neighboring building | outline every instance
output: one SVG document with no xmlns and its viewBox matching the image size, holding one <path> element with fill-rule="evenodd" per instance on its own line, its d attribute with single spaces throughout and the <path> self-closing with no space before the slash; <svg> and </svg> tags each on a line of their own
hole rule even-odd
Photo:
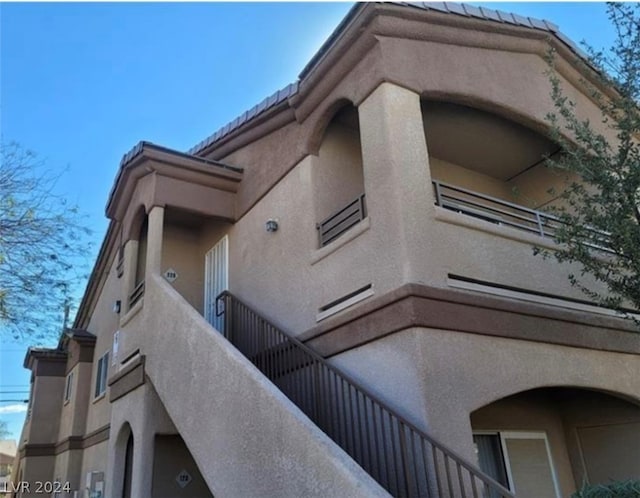
<svg viewBox="0 0 640 498">
<path fill-rule="evenodd" d="M 9 492 L 5 491 L 9 488 L 8 482 L 9 484 L 12 471 L 12 466 L 17 453 L 17 448 L 15 440 L 0 440 L 0 497 L 4 498 L 9 496 Z"/>
<path fill-rule="evenodd" d="M 513 496 L 485 474 L 524 498 L 566 497 L 584 482 L 640 477 L 640 337 L 633 324 L 586 302 L 567 280 L 567 268 L 531 255 L 533 244 L 553 249 L 553 222 L 539 211 L 555 201 L 549 188 L 562 188 L 564 178 L 546 168 L 542 159 L 558 150 L 545 136 L 545 114 L 552 108 L 544 58 L 550 43 L 557 52 L 557 70 L 579 113 L 599 124 L 598 109 L 580 87 L 580 79 L 593 76 L 576 61 L 579 51 L 550 23 L 457 4 L 357 4 L 301 74 L 298 82 L 273 95 L 185 154 L 143 141 L 124 156 L 106 207 L 110 224 L 74 325 L 55 350 L 30 349 L 24 365 L 32 371 L 31 406 L 20 443 L 16 480 L 68 480 L 75 496 L 146 497 L 386 496 L 386 489 L 403 496 Z M 298 338 L 309 350 L 281 337 L 278 328 Z"/>
</svg>

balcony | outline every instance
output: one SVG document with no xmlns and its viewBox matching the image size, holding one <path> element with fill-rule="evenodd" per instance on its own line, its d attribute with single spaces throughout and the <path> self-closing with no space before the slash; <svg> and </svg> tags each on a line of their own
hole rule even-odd
<svg viewBox="0 0 640 498">
<path fill-rule="evenodd" d="M 541 211 L 531 209 L 474 191 L 438 181 L 432 181 L 437 206 L 498 225 L 505 226 L 536 234 L 540 236 L 554 238 L 557 230 L 561 223 L 557 217 Z"/>
<path fill-rule="evenodd" d="M 319 236 L 319 243 L 320 247 L 324 247 L 342 235 L 352 227 L 359 223 L 366 218 L 365 194 L 363 193 L 343 207 L 316 225 Z"/>
<path fill-rule="evenodd" d="M 438 181 L 432 181 L 437 206 L 498 225 L 509 227 L 555 240 L 558 229 L 563 225 L 563 221 L 548 213 L 528 208 L 480 193 Z M 591 233 L 592 240 L 597 241 L 593 244 L 585 244 L 590 248 L 606 252 L 613 252 L 610 243 L 609 233 L 586 227 Z"/>
</svg>

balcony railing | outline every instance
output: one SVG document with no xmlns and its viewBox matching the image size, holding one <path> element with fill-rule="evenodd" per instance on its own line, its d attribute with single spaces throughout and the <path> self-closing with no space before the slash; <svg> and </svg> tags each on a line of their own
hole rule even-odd
<svg viewBox="0 0 640 498">
<path fill-rule="evenodd" d="M 366 471 L 395 497 L 447 498 L 514 498 L 513 494 L 493 479 L 402 417 L 385 403 L 298 340 L 283 332 L 225 290 L 216 300 L 224 305 L 215 307 L 225 316 L 224 336 L 239 350 L 321 429 L 348 453 Z"/>
<path fill-rule="evenodd" d="M 131 309 L 144 295 L 145 288 L 145 284 L 144 280 L 137 284 L 136 286 L 129 296 L 129 309 Z"/>
<path fill-rule="evenodd" d="M 362 194 L 335 213 L 331 215 L 316 225 L 319 233 L 319 239 L 320 247 L 324 247 L 347 231 L 353 226 L 363 220 L 366 216 L 365 194 Z"/>
<path fill-rule="evenodd" d="M 438 206 L 499 225 L 507 226 L 539 235 L 545 237 L 554 237 L 557 229 L 561 223 L 557 217 L 549 214 L 505 201 L 483 194 L 452 185 L 437 181 L 433 181 L 436 202 Z"/>
<path fill-rule="evenodd" d="M 497 224 L 536 234 L 543 237 L 556 238 L 557 231 L 563 225 L 563 221 L 553 215 L 540 211 L 531 209 L 483 194 L 438 181 L 432 181 L 437 205 L 449 210 Z M 588 242 L 583 245 L 598 251 L 612 253 L 610 234 L 606 232 L 588 226 L 583 228 L 588 234 Z"/>
</svg>

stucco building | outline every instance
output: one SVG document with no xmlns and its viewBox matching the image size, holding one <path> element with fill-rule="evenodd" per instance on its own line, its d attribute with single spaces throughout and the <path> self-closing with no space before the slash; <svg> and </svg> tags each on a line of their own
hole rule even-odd
<svg viewBox="0 0 640 498">
<path fill-rule="evenodd" d="M 7 491 L 8 487 L 8 482 L 10 481 L 12 466 L 17 453 L 17 446 L 15 440 L 0 440 L 0 497 L 5 497 L 9 496 Z"/>
<path fill-rule="evenodd" d="M 640 476 L 640 338 L 632 323 L 589 303 L 566 279 L 569 269 L 532 255 L 532 245 L 554 248 L 552 219 L 543 214 L 566 179 L 545 167 L 544 157 L 561 152 L 547 137 L 545 115 L 552 107 L 544 57 L 550 45 L 556 50 L 558 75 L 581 115 L 600 123 L 598 110 L 579 82 L 594 76 L 576 62 L 580 51 L 550 23 L 485 9 L 449 4 L 357 4 L 300 74 L 299 81 L 279 91 L 186 153 L 142 142 L 124 156 L 106 207 L 110 223 L 74 325 L 53 350 L 30 349 L 24 363 L 33 373 L 30 411 L 21 440 L 15 480 L 67 480 L 77 496 L 137 497 L 364 496 L 514 496 L 539 498 L 567 496 L 583 483 Z"/>
</svg>

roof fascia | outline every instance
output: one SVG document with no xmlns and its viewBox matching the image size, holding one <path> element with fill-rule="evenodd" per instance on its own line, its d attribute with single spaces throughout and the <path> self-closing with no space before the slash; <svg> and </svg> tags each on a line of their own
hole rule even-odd
<svg viewBox="0 0 640 498">
<path fill-rule="evenodd" d="M 425 29 L 415 30 L 417 23 L 450 27 L 473 32 L 497 33 L 513 37 L 513 41 L 502 46 L 489 39 L 472 42 L 468 41 L 459 45 L 509 50 L 536 54 L 543 58 L 547 57 L 549 48 L 554 48 L 556 55 L 556 70 L 592 101 L 592 93 L 583 89 L 585 81 L 607 95 L 614 95 L 614 89 L 603 86 L 600 74 L 570 40 L 560 33 L 555 25 L 545 21 L 545 29 L 444 12 L 435 10 L 390 3 L 375 3 L 350 11 L 350 18 L 342 27 L 342 32 L 332 34 L 328 41 L 329 45 L 320 49 L 321 56 L 316 55 L 310 64 L 303 71 L 297 94 L 289 100 L 295 108 L 298 121 L 304 121 L 348 72 L 353 68 L 353 61 L 360 61 L 371 48 L 370 43 L 361 43 L 362 37 L 368 37 L 375 42 L 379 37 L 400 38 L 456 44 L 450 37 L 445 38 L 434 30 Z M 384 18 L 395 18 L 413 22 L 398 29 L 397 24 L 386 22 Z M 326 79 L 330 72 L 333 81 L 328 85 Z M 526 41 L 535 41 L 535 45 L 527 44 Z"/>
<path fill-rule="evenodd" d="M 221 183 L 237 184 L 241 181 L 243 172 L 242 168 L 237 168 L 225 165 L 216 161 L 198 158 L 155 146 L 149 146 L 145 144 L 137 154 L 121 166 L 106 207 L 106 214 L 109 218 L 121 221 L 134 190 L 137 180 L 151 171 L 159 170 L 166 176 L 194 181 L 200 184 L 221 187 Z M 224 190 L 236 191 L 228 186 Z"/>
<path fill-rule="evenodd" d="M 320 81 L 324 80 L 330 69 L 335 69 L 338 62 L 347 51 L 351 51 L 350 60 L 359 60 L 375 43 L 375 36 L 397 36 L 399 33 L 379 32 L 374 29 L 372 33 L 367 33 L 370 39 L 358 42 L 376 17 L 383 15 L 484 32 L 496 32 L 527 39 L 550 42 L 567 64 L 606 94 L 612 95 L 612 90 L 600 85 L 597 70 L 591 66 L 585 54 L 552 23 L 488 9 L 449 3 L 447 9 L 437 8 L 433 5 L 416 5 L 390 2 L 386 3 L 356 3 L 317 52 L 299 74 L 298 88 L 287 99 L 264 112 L 258 112 L 253 116 L 243 115 L 192 149 L 197 154 L 220 158 L 282 126 L 283 122 L 282 112 L 295 109 L 295 115 L 287 113 L 286 123 L 294 120 L 303 121 L 322 99 L 313 98 L 311 103 L 307 98 Z M 354 64 L 346 64 L 339 73 L 343 77 Z M 427 29 L 422 39 L 429 40 Z M 543 57 L 547 54 L 543 50 L 537 53 Z M 483 14 L 468 14 L 469 9 L 472 13 L 477 11 Z M 567 77 L 571 71 L 561 73 Z M 235 128 L 236 121 L 243 123 Z M 357 49 L 361 50 L 356 54 L 352 52 Z M 573 84 L 577 78 L 571 78 Z"/>
<path fill-rule="evenodd" d="M 36 348 L 29 347 L 27 351 L 23 364 L 23 367 L 33 371 L 35 361 L 46 361 L 57 362 L 66 361 L 67 357 L 67 353 L 58 349 Z"/>
<path fill-rule="evenodd" d="M 93 268 L 88 280 L 76 317 L 73 324 L 74 328 L 86 329 L 88 327 L 91 315 L 95 306 L 100 292 L 108 275 L 108 270 L 115 255 L 114 249 L 119 236 L 119 224 L 116 220 L 111 220 L 108 227 Z"/>
<path fill-rule="evenodd" d="M 221 158 L 226 156 L 235 150 L 264 136 L 292 122 L 296 121 L 296 117 L 291 105 L 291 99 L 295 98 L 295 94 L 285 100 L 250 119 L 245 122 L 232 131 L 225 133 L 221 133 L 221 138 L 213 141 L 198 151 L 198 154 L 209 157 Z"/>
<path fill-rule="evenodd" d="M 108 275 L 110 267 L 115 256 L 117 243 L 120 235 L 120 221 L 134 192 L 137 180 L 149 173 L 148 167 L 162 169 L 162 174 L 176 178 L 183 178 L 188 176 L 190 180 L 196 179 L 202 184 L 225 185 L 227 190 L 235 191 L 232 185 L 240 183 L 244 170 L 218 162 L 181 153 L 162 147 L 140 142 L 129 154 L 125 155 L 110 195 L 106 210 L 110 222 L 88 281 L 73 326 L 76 330 L 87 328 L 101 290 Z"/>
</svg>

